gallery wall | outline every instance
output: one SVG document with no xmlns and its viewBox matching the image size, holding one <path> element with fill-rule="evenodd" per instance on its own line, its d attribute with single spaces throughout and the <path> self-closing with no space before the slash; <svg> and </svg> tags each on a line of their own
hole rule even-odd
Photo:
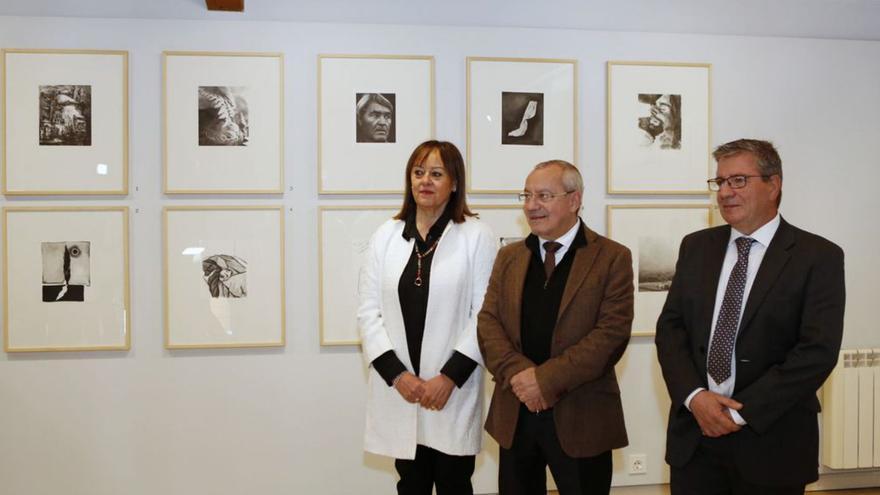
<svg viewBox="0 0 880 495">
<path fill-rule="evenodd" d="M 540 57 L 578 59 L 578 163 L 587 184 L 582 218 L 594 229 L 604 233 L 606 204 L 708 202 L 690 197 L 609 196 L 605 194 L 605 63 L 611 59 L 712 63 L 712 144 L 745 136 L 774 140 L 781 153 L 785 169 L 783 216 L 794 224 L 832 239 L 845 249 L 848 296 L 844 347 L 880 347 L 875 314 L 875 283 L 880 276 L 880 223 L 874 216 L 880 209 L 880 155 L 876 152 L 880 128 L 880 42 L 555 30 L 196 21 L 166 21 L 0 17 L 0 46 L 11 48 L 65 48 L 120 49 L 130 51 L 130 194 L 125 197 L 88 198 L 4 197 L 2 205 L 124 205 L 130 207 L 131 308 L 132 346 L 129 352 L 86 352 L 0 356 L 0 493 L 21 494 L 307 494 L 391 493 L 396 480 L 390 460 L 362 453 L 366 371 L 357 346 L 323 347 L 319 344 L 317 211 L 323 205 L 398 204 L 396 196 L 319 196 L 317 192 L 317 55 L 324 53 L 433 55 L 436 59 L 436 136 L 465 147 L 465 56 Z M 274 196 L 163 196 L 162 187 L 161 51 L 165 50 L 282 51 L 285 57 L 285 194 Z M 162 329 L 162 206 L 283 204 L 286 218 L 287 345 L 281 349 L 165 350 Z M 636 337 L 618 367 L 631 446 L 615 453 L 614 485 L 655 484 L 669 480 L 662 458 L 667 404 L 651 337 Z M 479 494 L 496 492 L 497 446 L 489 440 L 477 463 L 475 485 Z M 880 485 L 876 471 L 825 473 L 816 487 Z M 631 454 L 646 454 L 647 474 L 627 475 L 624 462 Z M 482 195 L 470 198 L 474 204 L 511 204 L 514 197 Z"/>
</svg>

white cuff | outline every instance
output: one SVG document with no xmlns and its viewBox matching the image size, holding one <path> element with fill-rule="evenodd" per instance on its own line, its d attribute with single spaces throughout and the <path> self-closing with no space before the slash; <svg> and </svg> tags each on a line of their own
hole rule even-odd
<svg viewBox="0 0 880 495">
<path fill-rule="evenodd" d="M 684 402 L 685 407 L 690 411 L 690 403 L 695 395 L 700 392 L 706 390 L 705 388 L 700 387 L 696 389 L 692 392 L 692 393 L 688 395 Z"/>
</svg>

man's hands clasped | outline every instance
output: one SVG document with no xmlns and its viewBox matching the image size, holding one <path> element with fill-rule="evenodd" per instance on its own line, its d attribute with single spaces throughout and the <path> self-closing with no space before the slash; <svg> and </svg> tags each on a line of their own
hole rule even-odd
<svg viewBox="0 0 880 495">
<path fill-rule="evenodd" d="M 511 378 L 510 383 L 514 393 L 521 402 L 525 404 L 530 412 L 536 413 L 548 409 L 549 405 L 544 398 L 538 385 L 535 373 L 535 367 L 530 367 L 518 373 Z"/>
<path fill-rule="evenodd" d="M 693 396 L 689 405 L 691 412 L 697 421 L 704 436 L 715 438 L 735 432 L 742 428 L 732 418 L 730 410 L 739 410 L 743 407 L 741 403 L 732 399 L 707 390 L 703 390 Z"/>
</svg>

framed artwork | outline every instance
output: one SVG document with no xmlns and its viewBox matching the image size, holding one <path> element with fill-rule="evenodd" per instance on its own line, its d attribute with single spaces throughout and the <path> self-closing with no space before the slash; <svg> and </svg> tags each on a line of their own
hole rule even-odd
<svg viewBox="0 0 880 495">
<path fill-rule="evenodd" d="M 283 189 L 283 55 L 279 53 L 215 52 L 185 52 L 167 51 L 163 53 L 164 93 L 164 193 L 169 194 L 200 194 L 221 193 L 238 194 L 281 193 Z"/>
<path fill-rule="evenodd" d="M 164 316 L 166 349 L 194 348 L 270 347 L 285 346 L 284 224 L 283 209 L 279 206 L 171 206 L 163 209 L 165 248 L 165 297 Z"/>
<path fill-rule="evenodd" d="M 434 58 L 428 56 L 362 55 L 319 55 L 318 60 L 318 132 L 319 194 L 377 194 L 400 193 L 404 188 L 404 172 L 409 156 L 418 144 L 435 137 L 434 98 Z"/>
<path fill-rule="evenodd" d="M 607 189 L 609 194 L 683 194 L 708 195 L 706 181 L 710 169 L 711 79 L 711 68 L 710 64 L 630 62 L 610 61 L 607 65 Z"/>
<path fill-rule="evenodd" d="M 8 207 L 3 209 L 5 219 L 3 231 L 4 257 L 4 348 L 7 352 L 128 350 L 130 346 L 130 312 L 128 234 L 128 209 L 124 207 Z"/>
<path fill-rule="evenodd" d="M 674 273 L 681 241 L 686 234 L 710 227 L 711 205 L 691 204 L 660 205 L 654 204 L 633 205 L 607 205 L 606 210 L 609 237 L 628 247 L 632 252 L 635 286 L 633 336 L 654 336 L 656 322 L 666 298 Z"/>
<path fill-rule="evenodd" d="M 504 246 L 522 240 L 530 234 L 530 228 L 523 212 L 522 204 L 487 205 L 469 204 L 471 210 L 479 215 L 479 219 L 487 224 L 491 228 L 497 239 L 499 249 Z"/>
<path fill-rule="evenodd" d="M 320 340 L 323 346 L 346 345 L 360 345 L 360 339 L 356 316 L 359 303 L 358 296 L 359 273 L 366 257 L 372 235 L 384 222 L 399 212 L 400 206 L 361 206 L 323 206 L 319 208 L 319 272 Z"/>
<path fill-rule="evenodd" d="M 7 195 L 124 195 L 128 193 L 128 51 L 3 49 L 2 54 L 3 92 L 3 144 L 2 171 L 3 193 Z"/>
<path fill-rule="evenodd" d="M 518 193 L 527 175 L 538 162 L 561 158 L 575 164 L 577 152 L 577 62 L 573 60 L 467 57 L 467 135 L 468 191 L 475 193 Z"/>
</svg>

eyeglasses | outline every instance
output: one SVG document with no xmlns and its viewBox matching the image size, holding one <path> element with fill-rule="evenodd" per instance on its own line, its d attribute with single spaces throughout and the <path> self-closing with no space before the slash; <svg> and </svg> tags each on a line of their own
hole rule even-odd
<svg viewBox="0 0 880 495">
<path fill-rule="evenodd" d="M 550 192 L 533 193 L 527 192 L 519 193 L 518 196 L 519 201 L 524 203 L 534 198 L 537 202 L 544 204 L 548 203 L 559 197 L 563 197 L 576 191 L 567 191 L 560 193 L 548 193 Z"/>
<path fill-rule="evenodd" d="M 735 175 L 724 178 L 718 177 L 707 180 L 708 187 L 711 191 L 715 192 L 719 191 L 725 182 L 731 189 L 739 189 L 746 186 L 749 178 L 761 177 L 761 178 L 766 179 L 776 174 L 770 174 L 768 175 Z"/>
</svg>

